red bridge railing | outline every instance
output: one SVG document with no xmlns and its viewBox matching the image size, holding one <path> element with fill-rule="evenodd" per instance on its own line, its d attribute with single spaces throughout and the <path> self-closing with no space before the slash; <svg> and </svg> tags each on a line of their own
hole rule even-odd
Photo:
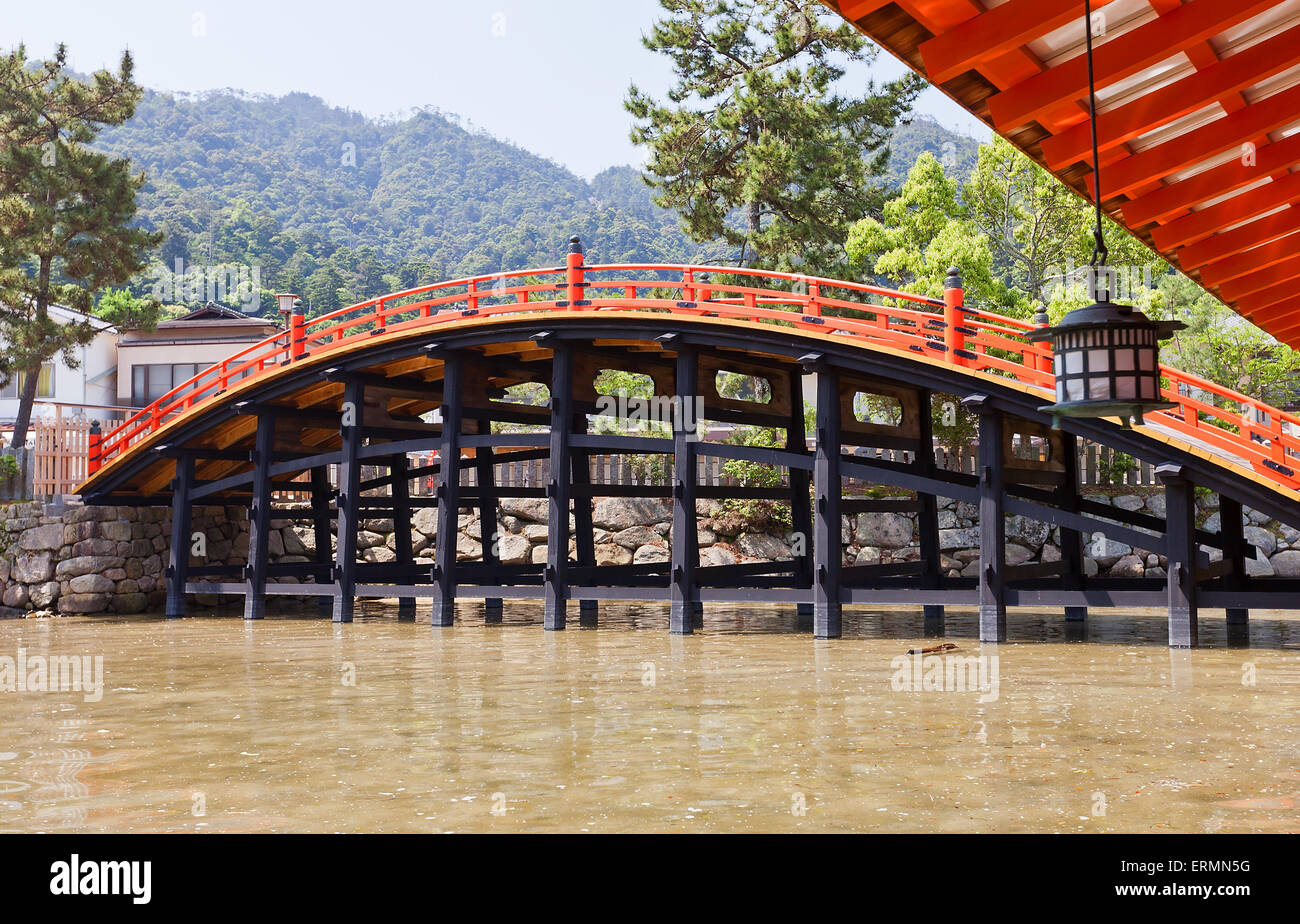
<svg viewBox="0 0 1300 924">
<path fill-rule="evenodd" d="M 268 375 L 284 365 L 354 344 L 470 317 L 632 310 L 761 322 L 850 337 L 912 353 L 931 361 L 1013 378 L 1044 390 L 1044 400 L 1053 400 L 1054 380 L 1050 347 L 1025 339 L 1033 323 L 965 306 L 959 277 L 949 276 L 943 300 L 854 282 L 781 272 L 716 266 L 653 264 L 586 265 L 576 248 L 564 267 L 525 270 L 458 279 L 384 295 L 309 320 L 293 315 L 289 328 L 243 350 L 187 380 L 104 435 L 88 464 L 92 474 L 171 420 L 216 397 L 244 378 Z M 1300 419 L 1228 388 L 1164 366 L 1164 396 L 1178 407 L 1146 415 L 1146 420 L 1213 449 L 1232 454 L 1261 475 L 1285 487 L 1300 490 Z"/>
</svg>

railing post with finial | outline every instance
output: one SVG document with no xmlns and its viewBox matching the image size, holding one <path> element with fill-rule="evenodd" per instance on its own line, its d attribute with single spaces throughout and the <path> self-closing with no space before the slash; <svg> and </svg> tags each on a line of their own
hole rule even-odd
<svg viewBox="0 0 1300 924">
<path fill-rule="evenodd" d="M 964 303 L 963 281 L 958 266 L 949 266 L 944 283 L 944 332 L 949 362 L 961 366 L 967 365 L 967 360 L 957 350 L 966 351 L 965 336 L 960 329 L 964 323 L 964 315 L 962 310 Z"/>
<path fill-rule="evenodd" d="M 103 438 L 100 421 L 92 419 L 88 435 L 88 448 L 87 471 L 88 475 L 96 473 L 102 467 L 102 442 Z"/>
<path fill-rule="evenodd" d="M 290 316 L 290 356 L 292 360 L 297 360 L 302 358 L 306 351 L 305 322 L 305 317 L 301 309 L 301 302 L 297 301 L 294 306 L 295 310 Z"/>
<path fill-rule="evenodd" d="M 579 236 L 575 235 L 570 238 L 569 250 L 567 255 L 566 272 L 567 294 L 570 309 L 583 307 L 585 303 L 584 292 L 586 285 L 584 279 L 584 250 Z"/>
<path fill-rule="evenodd" d="M 1046 355 L 1033 347 L 1032 342 L 1028 342 L 1023 355 L 1026 366 L 1033 370 L 1046 373 L 1050 376 L 1054 374 L 1053 364 L 1054 360 L 1051 355 Z M 1046 306 L 1040 303 L 1033 318 L 1033 324 L 1036 329 L 1042 329 L 1050 326 L 1050 321 Z"/>
</svg>

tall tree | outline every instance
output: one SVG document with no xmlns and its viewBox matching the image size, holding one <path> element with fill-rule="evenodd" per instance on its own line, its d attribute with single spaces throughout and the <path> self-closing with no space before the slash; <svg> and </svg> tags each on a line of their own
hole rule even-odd
<svg viewBox="0 0 1300 924">
<path fill-rule="evenodd" d="M 993 275 L 993 257 L 987 239 L 976 231 L 955 181 L 946 176 L 940 163 L 929 152 L 918 156 L 897 196 L 884 204 L 881 219 L 865 217 L 852 228 L 845 245 L 855 274 L 913 293 L 941 297 L 948 266 L 960 267 L 968 302 L 1017 314 L 1026 314 L 1027 304 Z"/>
<path fill-rule="evenodd" d="M 1034 303 L 1059 300 L 1058 289 L 1066 287 L 1084 288 L 1093 244 L 1094 213 L 1089 202 L 1064 185 L 1007 141 L 996 136 L 991 143 L 979 147 L 977 166 L 961 193 L 975 227 L 988 241 L 993 253 L 993 273 L 1008 286 L 1025 294 Z M 1167 265 L 1139 240 L 1107 218 L 1103 219 L 1109 251 L 1107 263 L 1123 288 L 1112 296 L 1132 298 L 1135 278 L 1147 285 L 1168 270 Z"/>
<path fill-rule="evenodd" d="M 924 82 L 910 74 L 879 87 L 869 80 L 864 94 L 843 95 L 834 89 L 849 62 L 871 62 L 879 50 L 815 0 L 659 0 L 666 14 L 642 40 L 647 48 L 671 59 L 676 80 L 662 102 L 631 86 L 625 106 L 637 120 L 631 139 L 649 149 L 648 182 L 659 189 L 657 203 L 680 213 L 686 232 L 698 242 L 723 240 L 738 249 L 737 264 L 833 272 L 846 262 L 842 245 L 849 226 L 880 205 L 883 193 L 870 181 L 885 172 L 889 133 L 907 112 Z"/>
<path fill-rule="evenodd" d="M 60 44 L 53 59 L 30 66 L 23 46 L 0 58 L 0 334 L 7 346 L 0 358 L 0 381 L 21 373 L 20 403 L 13 436 L 15 446 L 25 443 L 42 364 L 59 354 L 71 367 L 77 364 L 76 347 L 89 342 L 96 332 L 90 321 L 59 323 L 50 317 L 49 308 L 57 303 L 89 314 L 97 289 L 126 283 L 144 267 L 146 251 L 160 242 L 162 235 L 134 227 L 136 191 L 145 183 L 143 174 L 131 174 L 129 161 L 92 150 L 89 145 L 105 126 L 120 125 L 131 117 L 142 92 L 133 79 L 130 52 L 124 52 L 117 74 L 99 70 L 86 83 L 66 73 L 66 48 Z M 139 310 L 145 323 L 156 305 L 147 301 Z"/>
</svg>

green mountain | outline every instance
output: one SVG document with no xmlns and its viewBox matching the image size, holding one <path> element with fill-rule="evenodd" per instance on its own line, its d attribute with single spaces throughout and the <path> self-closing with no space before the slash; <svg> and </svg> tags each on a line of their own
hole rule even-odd
<svg viewBox="0 0 1300 924">
<path fill-rule="evenodd" d="M 929 114 L 915 113 L 910 122 L 898 126 L 891 139 L 889 168 L 886 178 L 887 185 L 898 187 L 906 178 L 908 171 L 922 153 L 930 153 L 942 164 L 948 176 L 962 183 L 966 182 L 976 166 L 979 142 L 945 127 Z"/>
<path fill-rule="evenodd" d="M 298 291 L 310 297 L 317 312 L 406 286 L 458 276 L 562 263 L 569 236 L 580 233 L 591 259 L 606 262 L 677 262 L 705 258 L 711 249 L 694 245 L 678 229 L 675 215 L 653 206 L 651 191 L 632 167 L 613 167 L 587 182 L 555 163 L 483 133 L 469 132 L 453 119 L 429 109 L 399 121 L 379 122 L 326 104 L 303 93 L 273 99 L 224 91 L 188 97 L 148 92 L 130 123 L 101 135 L 102 148 L 130 158 L 149 178 L 139 197 L 141 221 L 167 233 L 156 259 L 169 270 L 178 258 L 189 264 L 259 266 L 263 288 Z"/>
<path fill-rule="evenodd" d="M 141 222 L 167 233 L 156 257 L 159 267 L 234 265 L 259 268 L 262 292 L 297 291 L 317 314 L 385 292 L 448 278 L 561 263 L 570 235 L 581 234 L 590 260 L 597 262 L 682 262 L 726 259 L 719 246 L 695 244 L 682 234 L 675 215 L 654 205 L 651 191 L 633 166 L 611 167 L 588 182 L 549 160 L 484 133 L 467 130 L 454 118 L 431 109 L 393 120 L 373 120 L 300 92 L 276 98 L 226 90 L 196 95 L 146 93 L 133 120 L 100 136 L 102 148 L 128 158 L 149 177 L 139 197 Z M 890 184 L 898 183 L 923 149 L 973 164 L 975 142 L 946 130 L 927 117 L 919 115 L 894 136 Z M 141 280 L 136 291 L 147 291 L 159 277 L 157 271 Z M 264 297 L 262 312 L 275 310 Z"/>
</svg>

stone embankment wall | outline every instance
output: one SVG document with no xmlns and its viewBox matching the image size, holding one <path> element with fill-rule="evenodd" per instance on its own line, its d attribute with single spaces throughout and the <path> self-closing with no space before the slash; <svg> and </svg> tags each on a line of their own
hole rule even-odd
<svg viewBox="0 0 1300 924">
<path fill-rule="evenodd" d="M 135 613 L 162 608 L 171 517 L 169 508 L 101 507 L 47 508 L 38 502 L 0 506 L 0 616 Z M 598 499 L 593 512 L 597 564 L 622 564 L 669 560 L 671 507 L 665 499 Z M 790 558 L 797 537 L 778 527 L 760 528 L 720 501 L 699 502 L 700 564 L 719 565 Z M 921 557 L 914 514 L 869 513 L 842 518 L 841 535 L 846 565 L 915 561 Z M 503 499 L 496 546 L 502 563 L 544 562 L 547 554 L 546 500 Z M 1254 575 L 1300 576 L 1300 532 L 1247 510 L 1245 538 L 1257 551 L 1246 567 Z M 245 563 L 249 537 L 244 507 L 196 507 L 192 530 L 205 534 L 207 557 L 190 559 L 193 566 Z M 978 567 L 978 521 L 975 507 L 949 500 L 939 511 L 942 570 L 947 576 L 973 575 Z M 1085 565 L 1088 573 L 1130 577 L 1163 575 L 1164 557 L 1097 535 L 1087 538 Z M 1058 529 L 1014 515 L 1006 522 L 1006 560 L 1013 564 L 1060 559 Z M 268 540 L 273 563 L 315 561 L 313 530 L 302 521 L 276 520 Z M 392 520 L 373 519 L 362 522 L 358 558 L 363 562 L 392 562 L 396 558 Z M 465 508 L 458 517 L 457 558 L 463 561 L 482 560 L 484 535 L 477 513 Z M 436 509 L 423 507 L 412 515 L 413 549 L 419 559 L 432 560 L 436 534 Z M 1163 515 L 1163 495 L 1157 492 L 1087 495 L 1121 509 Z M 1210 532 L 1219 529 L 1216 499 L 1199 500 L 1198 519 Z M 570 553 L 576 548 L 570 519 Z M 297 578 L 281 577 L 279 583 L 296 583 Z"/>
</svg>

